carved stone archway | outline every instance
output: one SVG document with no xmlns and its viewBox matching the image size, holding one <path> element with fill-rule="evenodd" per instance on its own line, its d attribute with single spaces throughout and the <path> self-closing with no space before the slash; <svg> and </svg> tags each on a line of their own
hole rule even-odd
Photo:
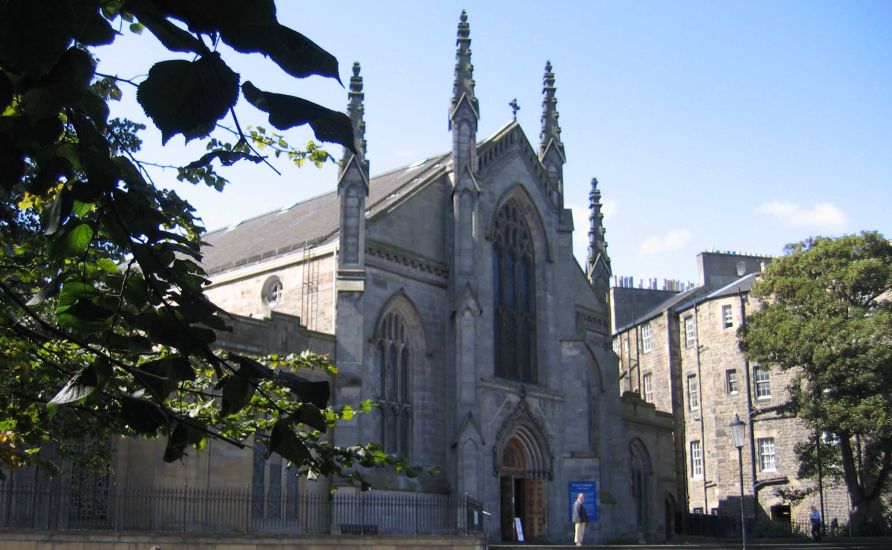
<svg viewBox="0 0 892 550">
<path fill-rule="evenodd" d="M 537 541 L 545 538 L 547 534 L 547 483 L 553 477 L 552 458 L 544 431 L 529 409 L 524 392 L 511 416 L 505 421 L 493 447 L 494 457 L 494 474 L 500 478 L 500 520 L 502 540 L 517 542 L 516 519 L 520 520 L 526 541 Z"/>
</svg>

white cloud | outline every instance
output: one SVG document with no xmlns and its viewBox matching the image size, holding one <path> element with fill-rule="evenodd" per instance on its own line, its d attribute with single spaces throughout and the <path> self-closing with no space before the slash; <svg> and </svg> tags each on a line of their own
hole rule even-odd
<svg viewBox="0 0 892 550">
<path fill-rule="evenodd" d="M 686 229 L 679 229 L 670 231 L 661 235 L 654 235 L 647 237 L 641 247 L 640 254 L 647 255 L 675 250 L 680 248 L 691 240 L 692 236 L 691 232 Z"/>
<path fill-rule="evenodd" d="M 587 235 L 589 228 L 590 222 L 589 218 L 590 212 L 589 206 L 578 203 L 569 203 L 564 206 L 571 209 L 573 214 L 574 228 L 577 234 L 581 232 Z M 602 202 L 601 211 L 604 217 L 605 227 L 609 230 L 608 221 L 616 216 L 618 208 L 616 200 L 606 200 Z"/>
<path fill-rule="evenodd" d="M 849 222 L 843 212 L 833 204 L 826 202 L 815 204 L 811 209 L 805 208 L 796 203 L 789 201 L 774 200 L 762 204 L 754 210 L 758 214 L 773 217 L 785 225 L 796 227 L 804 227 L 827 230 L 836 230 L 841 229 Z"/>
</svg>

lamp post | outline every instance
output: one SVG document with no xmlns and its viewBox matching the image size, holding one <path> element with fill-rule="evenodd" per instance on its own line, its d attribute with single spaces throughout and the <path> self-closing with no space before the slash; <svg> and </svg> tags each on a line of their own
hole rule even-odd
<svg viewBox="0 0 892 550">
<path fill-rule="evenodd" d="M 738 452 L 739 476 L 740 500 L 741 522 L 742 544 L 742 549 L 746 550 L 746 528 L 744 508 L 744 495 L 743 476 L 742 453 L 742 449 L 744 445 L 745 435 L 745 423 L 739 419 L 739 415 L 735 414 L 735 419 L 730 424 L 732 438 L 735 446 Z"/>
</svg>

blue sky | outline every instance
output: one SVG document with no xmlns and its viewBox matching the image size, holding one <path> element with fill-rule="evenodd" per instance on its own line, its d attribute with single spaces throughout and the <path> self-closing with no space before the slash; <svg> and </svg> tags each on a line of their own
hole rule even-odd
<svg viewBox="0 0 892 550">
<path fill-rule="evenodd" d="M 481 118 L 478 141 L 511 120 L 510 100 L 516 97 L 521 107 L 518 117 L 530 141 L 539 142 L 542 76 L 546 59 L 554 65 L 562 136 L 566 148 L 565 203 L 574 209 L 577 257 L 584 261 L 589 183 L 597 176 L 607 209 L 605 225 L 615 275 L 695 280 L 697 253 L 707 249 L 778 255 L 785 244 L 811 236 L 878 230 L 892 236 L 892 1 L 725 2 L 588 1 L 543 3 L 523 0 L 481 2 L 353 1 L 307 4 L 279 0 L 279 20 L 310 37 L 340 60 L 341 81 L 348 83 L 352 61 L 360 61 L 365 82 L 367 138 L 372 175 L 448 150 L 447 108 L 452 89 L 456 26 L 461 9 L 468 9 Z M 280 163 L 281 177 L 262 165 L 225 171 L 234 183 L 223 193 L 176 182 L 173 170 L 155 170 L 155 181 L 171 186 L 191 201 L 211 230 L 335 189 L 336 168 L 297 168 Z M 338 110 L 346 107 L 346 89 L 330 78 L 291 79 L 263 57 L 232 54 L 227 59 L 234 69 L 263 89 L 302 96 Z M 113 47 L 99 49 L 100 71 L 140 80 L 154 61 L 169 57 L 148 33 L 138 37 L 126 33 Z M 162 148 L 157 132 L 145 132 L 144 158 L 166 164 L 191 161 L 203 152 L 197 141 L 184 148 L 181 135 Z M 135 88 L 124 87 L 125 97 L 115 115 L 146 119 L 135 100 Z M 242 100 L 238 112 L 242 125 L 265 124 L 261 115 Z M 288 140 L 299 145 L 312 137 L 308 130 L 289 131 Z"/>
</svg>

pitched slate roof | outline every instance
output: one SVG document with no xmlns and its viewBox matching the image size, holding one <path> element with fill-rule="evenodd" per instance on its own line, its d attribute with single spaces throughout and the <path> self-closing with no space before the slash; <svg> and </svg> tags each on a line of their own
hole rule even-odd
<svg viewBox="0 0 892 550">
<path fill-rule="evenodd" d="M 244 221 L 235 226 L 210 232 L 203 236 L 203 266 L 209 275 L 256 263 L 298 250 L 334 241 L 339 227 L 339 198 L 336 190 L 327 193 L 276 211 L 270 212 Z M 378 175 L 370 180 L 369 196 L 366 202 L 366 217 L 370 216 L 388 207 L 413 188 L 427 181 L 445 165 L 452 154 L 442 154 Z"/>
<path fill-rule="evenodd" d="M 671 310 L 678 311 L 685 308 L 687 303 L 691 303 L 706 292 L 706 286 L 697 286 L 674 295 L 664 301 L 644 314 L 637 317 L 622 327 L 616 329 L 617 333 L 622 332 L 660 315 L 667 310 Z"/>
<path fill-rule="evenodd" d="M 335 190 L 299 203 L 243 221 L 235 226 L 212 231 L 204 235 L 202 267 L 211 275 L 274 258 L 278 256 L 335 241 L 339 228 L 339 198 Z M 414 190 L 438 175 L 451 161 L 451 152 L 437 155 L 375 176 L 369 181 L 369 196 L 366 201 L 366 217 L 371 218 L 395 204 Z M 491 160 L 503 153 L 503 147 L 494 147 L 520 125 L 515 120 L 500 128 L 492 135 L 477 144 L 477 152 L 480 159 L 478 170 L 486 165 L 483 159 Z"/>
<path fill-rule="evenodd" d="M 723 287 L 708 293 L 707 287 L 701 285 L 672 296 L 651 310 L 628 323 L 624 327 L 618 328 L 616 332 L 622 332 L 637 325 L 642 324 L 670 309 L 677 313 L 690 308 L 699 303 L 718 298 L 735 295 L 739 293 L 745 294 L 750 291 L 759 273 L 750 273 Z"/>
</svg>

